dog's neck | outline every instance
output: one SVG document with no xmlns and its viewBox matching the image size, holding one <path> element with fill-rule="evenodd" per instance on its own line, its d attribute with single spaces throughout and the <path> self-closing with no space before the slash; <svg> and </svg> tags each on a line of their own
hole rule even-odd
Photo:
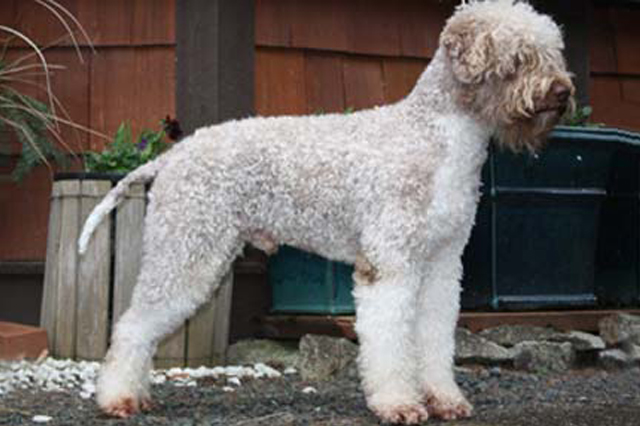
<svg viewBox="0 0 640 426">
<path fill-rule="evenodd" d="M 461 86 L 455 79 L 446 58 L 444 50 L 439 48 L 434 55 L 433 59 L 421 75 L 412 91 L 401 103 L 415 114 L 416 119 L 432 120 L 445 116 L 456 116 L 474 123 L 477 127 L 477 134 L 486 134 L 487 140 L 495 130 L 492 125 L 477 114 L 464 107 L 459 101 L 461 94 Z"/>
</svg>

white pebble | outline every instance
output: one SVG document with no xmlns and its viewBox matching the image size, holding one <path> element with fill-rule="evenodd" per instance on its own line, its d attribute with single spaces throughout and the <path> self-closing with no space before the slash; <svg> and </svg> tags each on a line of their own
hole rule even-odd
<svg viewBox="0 0 640 426">
<path fill-rule="evenodd" d="M 293 367 L 288 367 L 284 370 L 284 374 L 287 375 L 296 374 L 297 372 L 297 370 Z"/>
<path fill-rule="evenodd" d="M 313 387 L 309 386 L 302 389 L 302 393 L 307 394 L 313 394 L 317 393 L 317 390 Z"/>
<path fill-rule="evenodd" d="M 48 422 L 52 420 L 52 418 L 51 416 L 43 415 L 35 415 L 34 417 L 33 415 L 32 421 L 36 423 L 44 423 Z"/>
</svg>

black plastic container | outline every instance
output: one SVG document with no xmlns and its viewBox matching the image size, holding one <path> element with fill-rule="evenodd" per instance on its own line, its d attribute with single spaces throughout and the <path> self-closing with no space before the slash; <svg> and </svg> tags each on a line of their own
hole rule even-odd
<svg viewBox="0 0 640 426">
<path fill-rule="evenodd" d="M 551 133 L 549 144 L 539 155 L 513 154 L 493 149 L 483 170 L 483 192 L 470 242 L 465 251 L 462 304 L 464 309 L 489 310 L 622 306 L 640 306 L 640 134 L 605 128 L 580 128 L 559 126 Z M 324 260 L 288 249 L 271 260 L 270 279 L 274 288 L 273 310 L 277 312 L 340 313 L 353 312 L 353 302 L 350 296 L 351 268 L 341 265 L 336 266 Z"/>
</svg>

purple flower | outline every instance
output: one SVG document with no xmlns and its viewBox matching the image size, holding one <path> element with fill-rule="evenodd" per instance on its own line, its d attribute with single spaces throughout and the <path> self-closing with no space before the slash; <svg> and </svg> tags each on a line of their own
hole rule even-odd
<svg viewBox="0 0 640 426">
<path fill-rule="evenodd" d="M 143 150 L 145 149 L 148 143 L 148 141 L 147 139 L 143 137 L 139 143 L 137 145 L 138 150 L 142 151 Z"/>
</svg>

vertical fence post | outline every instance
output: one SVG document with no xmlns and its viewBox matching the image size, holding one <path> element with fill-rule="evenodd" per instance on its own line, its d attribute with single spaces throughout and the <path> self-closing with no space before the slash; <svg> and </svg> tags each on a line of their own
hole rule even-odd
<svg viewBox="0 0 640 426">
<path fill-rule="evenodd" d="M 58 261 L 58 249 L 60 238 L 60 232 L 61 222 L 60 218 L 61 202 L 61 182 L 54 182 L 53 184 L 50 205 L 45 268 L 42 303 L 40 325 L 47 330 L 48 340 L 48 347 L 51 349 L 55 348 L 56 330 L 56 314 L 58 283 L 57 279 Z"/>
<path fill-rule="evenodd" d="M 110 233 L 111 217 L 106 217 L 99 225 L 91 239 L 86 253 L 78 258 L 77 299 L 77 329 L 76 356 L 83 359 L 95 360 L 102 359 L 106 352 L 109 326 L 108 319 L 110 281 L 111 249 Z M 111 190 L 111 181 L 99 180 L 82 180 L 81 186 L 80 211 L 81 215 L 80 228 L 99 201 Z"/>
<path fill-rule="evenodd" d="M 80 193 L 80 181 L 61 181 L 60 186 L 60 237 L 58 246 L 56 278 L 57 284 L 55 341 L 54 352 L 58 357 L 71 358 L 75 357 L 76 322 L 77 260 L 77 243 L 79 231 L 80 207 L 79 199 Z"/>
</svg>

